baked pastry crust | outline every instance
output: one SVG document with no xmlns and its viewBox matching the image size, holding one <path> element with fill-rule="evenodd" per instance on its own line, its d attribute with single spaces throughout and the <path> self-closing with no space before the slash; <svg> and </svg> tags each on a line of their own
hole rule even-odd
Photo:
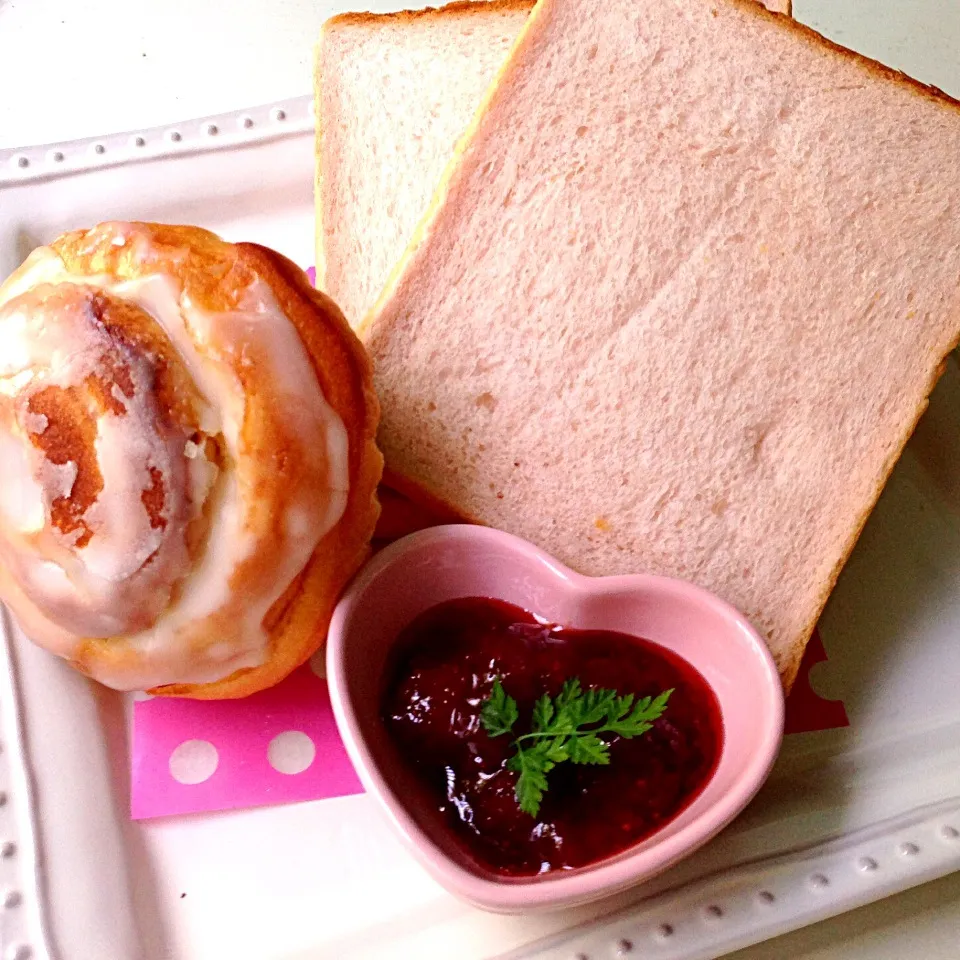
<svg viewBox="0 0 960 960">
<path fill-rule="evenodd" d="M 108 223 L 64 235 L 36 252 L 0 288 L 0 342 L 12 345 L 0 359 L 0 438 L 21 457 L 19 473 L 42 490 L 43 524 L 33 530 L 14 507 L 18 496 L 34 506 L 30 482 L 0 479 L 0 563 L 0 593 L 31 637 L 109 686 L 205 699 L 245 696 L 275 684 L 313 654 L 322 642 L 339 592 L 366 558 L 379 511 L 376 493 L 383 462 L 375 443 L 379 412 L 369 359 L 335 303 L 311 286 L 301 269 L 277 253 L 253 244 L 230 244 L 197 227 Z"/>
</svg>

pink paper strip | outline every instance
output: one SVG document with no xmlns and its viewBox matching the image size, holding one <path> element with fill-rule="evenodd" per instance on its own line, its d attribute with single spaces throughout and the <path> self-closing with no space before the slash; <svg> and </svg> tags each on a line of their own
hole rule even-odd
<svg viewBox="0 0 960 960">
<path fill-rule="evenodd" d="M 850 726 L 844 703 L 838 700 L 826 700 L 816 693 L 810 683 L 810 673 L 815 664 L 828 660 L 819 631 L 815 629 L 805 651 L 794 685 L 786 702 L 785 723 L 785 734 L 819 731 Z"/>
<path fill-rule="evenodd" d="M 278 686 L 240 701 L 198 701 L 158 698 L 134 704 L 131 810 L 134 819 L 304 801 L 359 793 L 363 791 L 341 742 L 334 721 L 326 681 L 316 676 L 307 664 Z M 171 774 L 171 758 L 181 745 L 193 741 L 202 741 L 190 780 L 202 775 L 213 754 L 208 744 L 216 751 L 216 767 L 202 782 L 181 783 Z M 294 747 L 295 759 L 309 760 L 309 744 L 299 734 L 308 737 L 316 754 L 303 772 L 281 773 L 270 764 L 271 741 L 282 760 L 284 740 Z"/>
</svg>

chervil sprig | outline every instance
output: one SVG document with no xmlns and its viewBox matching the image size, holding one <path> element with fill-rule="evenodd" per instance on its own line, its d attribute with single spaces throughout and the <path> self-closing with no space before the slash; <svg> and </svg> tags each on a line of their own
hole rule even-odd
<svg viewBox="0 0 960 960">
<path fill-rule="evenodd" d="M 530 731 L 520 735 L 513 741 L 516 751 L 507 762 L 508 769 L 519 772 L 515 793 L 521 810 L 533 816 L 537 815 L 548 785 L 547 776 L 558 763 L 569 761 L 576 764 L 609 765 L 609 745 L 601 736 L 607 732 L 629 739 L 646 733 L 664 712 L 673 690 L 666 690 L 657 696 L 638 699 L 631 693 L 620 697 L 615 690 L 600 688 L 583 689 L 578 677 L 566 681 L 556 698 L 545 694 L 534 703 Z M 516 701 L 506 693 L 498 677 L 481 708 L 481 721 L 492 738 L 510 733 L 520 716 Z"/>
</svg>

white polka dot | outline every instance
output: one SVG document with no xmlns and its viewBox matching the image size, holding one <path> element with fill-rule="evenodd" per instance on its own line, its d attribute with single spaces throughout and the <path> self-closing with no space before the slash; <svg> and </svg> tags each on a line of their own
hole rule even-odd
<svg viewBox="0 0 960 960">
<path fill-rule="evenodd" d="M 301 773 L 310 767 L 315 758 L 316 752 L 313 741 L 304 733 L 300 731 L 285 731 L 272 739 L 268 747 L 268 759 L 270 764 L 276 771 L 284 774 L 293 775 Z"/>
<path fill-rule="evenodd" d="M 183 784 L 190 785 L 201 783 L 209 779 L 217 768 L 219 758 L 216 748 L 209 741 L 193 739 L 183 742 L 172 752 L 169 762 L 170 773 L 174 779 Z"/>
<path fill-rule="evenodd" d="M 326 652 L 323 647 L 310 658 L 310 667 L 313 673 L 318 677 L 322 679 L 326 679 Z"/>
</svg>

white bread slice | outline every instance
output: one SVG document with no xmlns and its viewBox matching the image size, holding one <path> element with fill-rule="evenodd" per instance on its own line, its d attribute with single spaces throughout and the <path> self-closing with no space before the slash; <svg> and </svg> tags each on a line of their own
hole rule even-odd
<svg viewBox="0 0 960 960">
<path fill-rule="evenodd" d="M 343 14 L 325 23 L 317 51 L 316 89 L 317 117 L 317 285 L 336 301 L 352 324 L 360 320 L 372 306 L 422 218 L 451 154 L 533 8 L 533 0 L 486 0 L 456 3 L 443 8 L 391 14 Z"/>
<path fill-rule="evenodd" d="M 363 325 L 383 409 L 380 444 L 394 473 L 473 518 L 529 538 L 588 575 L 647 571 L 684 577 L 710 588 L 742 609 L 765 635 L 788 689 L 828 594 L 959 335 L 960 311 L 960 181 L 949 173 L 960 150 L 960 111 L 954 101 L 742 0 L 541 0 L 445 175 L 434 204 L 375 310 Z"/>
<path fill-rule="evenodd" d="M 436 9 L 383 14 L 343 14 L 325 23 L 317 51 L 316 87 L 317 119 L 317 284 L 337 302 L 352 324 L 358 322 L 372 307 L 427 208 L 443 170 L 532 9 L 535 0 L 467 0 Z M 768 7 L 789 13 L 790 0 L 765 0 Z"/>
</svg>

